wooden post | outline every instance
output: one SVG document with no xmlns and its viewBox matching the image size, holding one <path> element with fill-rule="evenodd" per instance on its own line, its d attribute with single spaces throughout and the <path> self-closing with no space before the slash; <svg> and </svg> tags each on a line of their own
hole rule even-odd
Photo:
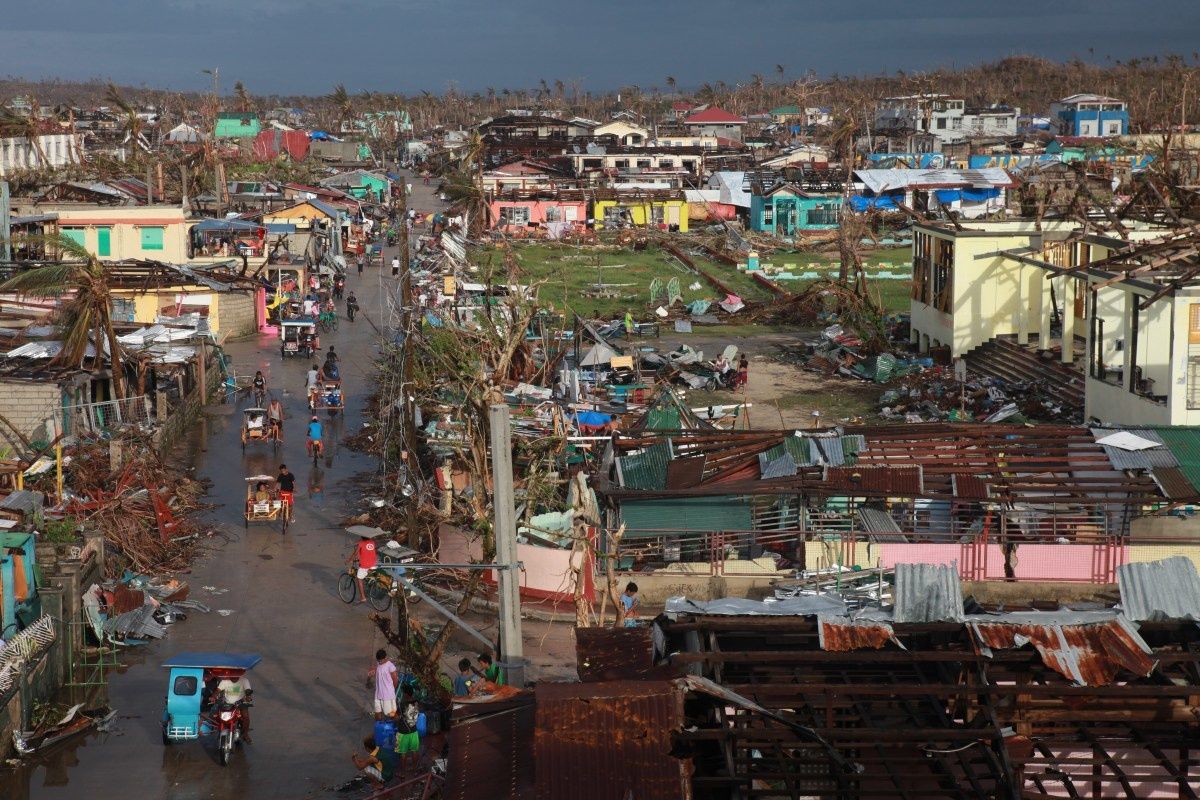
<svg viewBox="0 0 1200 800">
<path fill-rule="evenodd" d="M 157 189 L 160 202 L 165 200 L 164 170 L 160 160 L 156 165 Z"/>
</svg>

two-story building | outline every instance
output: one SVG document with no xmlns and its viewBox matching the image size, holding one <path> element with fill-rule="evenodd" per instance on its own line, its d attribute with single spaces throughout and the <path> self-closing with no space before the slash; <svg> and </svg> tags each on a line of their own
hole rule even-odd
<svg viewBox="0 0 1200 800">
<path fill-rule="evenodd" d="M 932 134 L 943 142 L 959 142 L 965 138 L 964 123 L 965 101 L 961 98 L 940 94 L 919 94 L 884 98 L 877 104 L 874 122 L 875 129 L 882 134 L 892 130 Z"/>
<path fill-rule="evenodd" d="M 710 107 L 701 111 L 691 114 L 684 119 L 683 123 L 688 132 L 694 135 L 717 137 L 739 142 L 743 140 L 743 130 L 748 121 L 744 118 L 716 107 Z"/>
<path fill-rule="evenodd" d="M 1115 98 L 1094 94 L 1081 93 L 1064 98 L 1051 105 L 1051 125 L 1054 131 L 1061 135 L 1077 137 L 1112 137 L 1126 135 L 1129 131 L 1129 117 L 1127 105 L 1124 101 Z"/>
</svg>

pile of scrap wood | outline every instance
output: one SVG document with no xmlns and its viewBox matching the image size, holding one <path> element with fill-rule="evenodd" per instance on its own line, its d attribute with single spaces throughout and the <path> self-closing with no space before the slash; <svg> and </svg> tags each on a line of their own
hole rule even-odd
<svg viewBox="0 0 1200 800">
<path fill-rule="evenodd" d="M 123 438 L 119 449 L 121 463 L 112 463 L 113 453 L 118 451 L 103 440 L 85 441 L 72 448 L 64 474 L 66 495 L 60 510 L 80 522 L 81 526 L 104 532 L 108 552 L 114 556 L 109 561 L 110 571 L 128 568 L 138 572 L 152 573 L 184 569 L 190 562 L 197 534 L 204 530 L 193 517 L 204 505 L 200 502 L 206 487 L 181 471 L 166 464 L 147 438 Z"/>
</svg>

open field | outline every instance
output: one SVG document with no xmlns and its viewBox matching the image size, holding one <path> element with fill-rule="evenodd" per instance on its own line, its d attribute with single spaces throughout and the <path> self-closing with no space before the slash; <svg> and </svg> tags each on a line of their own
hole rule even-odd
<svg viewBox="0 0 1200 800">
<path fill-rule="evenodd" d="M 656 277 L 664 282 L 678 277 L 685 304 L 698 299 L 719 300 L 718 292 L 701 277 L 691 272 L 668 253 L 654 246 L 639 251 L 631 248 L 581 248 L 551 243 L 516 244 L 513 251 L 525 283 L 543 282 L 539 298 L 559 309 L 569 309 L 583 316 L 618 317 L 628 309 L 643 318 L 652 310 L 649 295 L 650 284 Z M 769 300 L 772 294 L 745 273 L 724 264 L 696 257 L 699 266 L 738 292 L 746 300 Z M 836 277 L 836 256 L 829 254 L 776 254 L 771 262 L 780 265 L 793 265 L 796 273 L 814 269 L 824 277 Z M 871 290 L 877 293 L 885 309 L 890 311 L 907 310 L 910 283 L 902 280 L 880 280 L 871 282 Z M 864 258 L 869 265 L 892 264 L 894 272 L 909 261 L 908 248 L 875 251 Z M 471 251 L 471 258 L 481 269 L 481 276 L 490 268 L 503 270 L 504 255 L 500 249 L 489 247 Z M 793 280 L 779 283 L 791 292 L 799 292 L 813 282 Z"/>
</svg>

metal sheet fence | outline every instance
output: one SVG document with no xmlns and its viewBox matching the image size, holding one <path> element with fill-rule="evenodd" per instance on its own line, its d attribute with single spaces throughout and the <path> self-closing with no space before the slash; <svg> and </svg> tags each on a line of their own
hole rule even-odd
<svg viewBox="0 0 1200 800">
<path fill-rule="evenodd" d="M 151 405 L 148 397 L 143 395 L 129 398 L 68 406 L 63 409 L 68 433 L 74 435 L 103 433 L 125 425 L 149 424 L 151 420 Z"/>
</svg>

